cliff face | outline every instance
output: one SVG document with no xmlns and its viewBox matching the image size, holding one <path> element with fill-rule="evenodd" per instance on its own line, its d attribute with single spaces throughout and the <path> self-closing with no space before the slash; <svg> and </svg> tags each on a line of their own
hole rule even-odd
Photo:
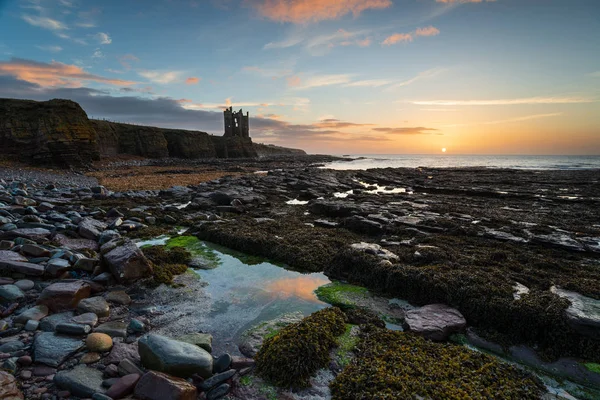
<svg viewBox="0 0 600 400">
<path fill-rule="evenodd" d="M 306 155 L 305 150 L 284 147 L 273 145 L 269 145 L 257 143 L 253 143 L 253 146 L 257 153 L 258 157 L 263 157 L 273 155 Z"/>
<path fill-rule="evenodd" d="M 65 167 L 75 165 L 82 165 L 99 158 L 97 135 L 86 114 L 78 104 L 72 101 L 55 99 L 45 102 L 39 102 L 26 100 L 0 99 L 0 154 L 7 157 L 30 163 Z"/>
<path fill-rule="evenodd" d="M 204 132 L 143 126 L 98 120 L 89 120 L 82 108 L 73 101 L 56 99 L 44 102 L 10 99 L 0 99 L 0 156 L 37 164 L 63 166 L 77 166 L 87 164 L 102 157 L 109 157 L 124 154 L 153 158 L 254 158 L 260 156 L 279 154 L 305 154 L 302 150 L 292 149 L 275 146 L 253 144 L 251 138 L 214 136 Z"/>
</svg>

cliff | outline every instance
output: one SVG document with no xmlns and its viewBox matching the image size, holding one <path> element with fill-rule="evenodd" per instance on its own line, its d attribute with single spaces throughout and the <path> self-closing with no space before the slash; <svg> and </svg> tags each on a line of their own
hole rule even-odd
<svg viewBox="0 0 600 400">
<path fill-rule="evenodd" d="M 27 100 L 0 99 L 0 154 L 8 158 L 30 163 L 65 167 L 66 166 L 86 164 L 99 158 L 97 135 L 85 112 L 77 103 L 67 100 L 54 99 L 46 102 L 39 102 Z"/>
<path fill-rule="evenodd" d="M 198 158 L 254 158 L 261 156 L 284 154 L 303 155 L 305 151 L 270 145 L 254 144 L 250 138 L 215 136 L 205 132 L 162 128 L 112 122 L 103 120 L 90 120 L 82 108 L 73 101 L 56 99 L 44 102 L 12 99 L 0 99 L 0 156 L 36 164 L 61 166 L 65 167 L 89 164 L 92 160 L 124 154 L 153 158 L 163 158 L 167 157 L 193 159 Z"/>
</svg>

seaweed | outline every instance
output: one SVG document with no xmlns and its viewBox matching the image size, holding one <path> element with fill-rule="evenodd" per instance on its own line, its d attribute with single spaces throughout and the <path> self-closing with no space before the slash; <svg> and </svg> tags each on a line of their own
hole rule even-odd
<svg viewBox="0 0 600 400">
<path fill-rule="evenodd" d="M 357 347 L 356 356 L 343 371 L 330 385 L 333 400 L 402 399 L 426 398 L 431 399 L 489 399 L 496 398 L 521 400 L 539 399 L 545 391 L 544 386 L 533 374 L 526 372 L 483 353 L 473 351 L 457 345 L 435 343 L 412 334 L 382 329 L 370 325 L 363 327 Z"/>
<path fill-rule="evenodd" d="M 153 263 L 153 281 L 156 285 L 163 283 L 168 284 L 172 283 L 173 277 L 186 272 L 188 268 L 187 265 L 191 260 L 191 254 L 185 249 L 181 247 L 174 247 L 168 250 L 167 250 L 166 246 L 152 246 L 150 247 L 142 248 L 142 252 Z"/>
<path fill-rule="evenodd" d="M 366 288 L 336 281 L 334 282 L 321 286 L 315 290 L 317 297 L 322 301 L 343 309 L 354 308 L 354 304 L 350 297 L 353 295 L 365 295 L 368 291 Z"/>
<path fill-rule="evenodd" d="M 328 308 L 312 314 L 301 321 L 284 327 L 275 335 L 266 339 L 256 356 L 257 374 L 275 385 L 283 387 L 309 387 L 309 379 L 319 369 L 327 366 L 330 360 L 330 349 L 337 345 L 336 337 L 342 335 L 346 330 L 346 317 L 339 308 Z"/>
</svg>

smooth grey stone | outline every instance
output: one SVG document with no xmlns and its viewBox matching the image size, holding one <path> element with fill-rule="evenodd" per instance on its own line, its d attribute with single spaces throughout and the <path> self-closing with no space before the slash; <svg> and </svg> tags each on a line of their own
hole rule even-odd
<svg viewBox="0 0 600 400">
<path fill-rule="evenodd" d="M 110 307 L 107 301 L 103 297 L 97 296 L 96 297 L 92 297 L 81 300 L 77 306 L 77 310 L 81 313 L 95 313 L 99 318 L 108 317 L 110 313 Z"/>
<path fill-rule="evenodd" d="M 118 366 L 118 372 L 120 376 L 123 376 L 131 374 L 138 374 L 141 376 L 145 373 L 130 360 L 126 358 L 121 361 Z"/>
<path fill-rule="evenodd" d="M 57 367 L 68 358 L 84 346 L 83 340 L 79 339 L 57 334 L 53 332 L 44 332 L 37 335 L 34 341 L 34 350 L 33 357 L 35 362 L 45 364 L 53 367 Z"/>
<path fill-rule="evenodd" d="M 16 341 L 11 341 L 6 343 L 2 345 L 0 345 L 0 353 L 12 353 L 21 350 L 25 348 L 25 344 L 20 341 L 14 340 Z"/>
<path fill-rule="evenodd" d="M 25 325 L 25 330 L 28 331 L 35 331 L 38 329 L 39 325 L 39 321 L 33 320 L 28 320 L 26 324 Z"/>
<path fill-rule="evenodd" d="M 85 335 L 91 332 L 91 326 L 89 325 L 73 323 L 68 323 L 62 322 L 64 323 L 59 323 L 56 327 L 56 332 L 71 335 Z"/>
<path fill-rule="evenodd" d="M 79 315 L 72 318 L 72 322 L 79 324 L 89 325 L 93 327 L 97 324 L 98 320 L 98 316 L 94 313 L 85 313 L 80 315 Z"/>
<path fill-rule="evenodd" d="M 113 400 L 113 398 L 101 393 L 96 393 L 92 396 L 92 400 Z"/>
<path fill-rule="evenodd" d="M 54 378 L 54 383 L 60 388 L 68 390 L 73 395 L 85 398 L 90 398 L 97 393 L 103 394 L 105 391 L 102 385 L 102 372 L 94 368 L 91 368 L 84 365 L 77 365 L 73 370 L 64 370 L 57 372 Z"/>
<path fill-rule="evenodd" d="M 102 386 L 108 388 L 110 387 L 120 379 L 121 378 L 109 378 L 104 380 L 103 379 Z"/>
<path fill-rule="evenodd" d="M 14 283 L 15 285 L 16 286 L 23 291 L 27 291 L 33 289 L 34 285 L 35 285 L 33 281 L 25 279 L 24 280 L 20 280 Z"/>
<path fill-rule="evenodd" d="M 75 315 L 73 311 L 63 312 L 64 313 L 53 314 L 44 318 L 40 322 L 40 328 L 42 331 L 51 332 L 55 331 L 56 327 L 59 323 L 66 322 L 70 322 Z"/>
<path fill-rule="evenodd" d="M 39 321 L 44 318 L 48 315 L 49 311 L 48 307 L 44 305 L 39 305 L 28 309 L 23 312 L 15 317 L 14 322 L 18 324 L 24 324 L 31 320 Z"/>
<path fill-rule="evenodd" d="M 232 369 L 212 376 L 211 378 L 204 380 L 200 386 L 201 390 L 208 391 L 212 388 L 217 386 L 226 381 L 232 377 L 236 374 L 236 370 Z"/>
<path fill-rule="evenodd" d="M 162 372 L 181 377 L 188 377 L 196 373 L 205 379 L 212 376 L 213 359 L 211 355 L 203 349 L 195 345 L 175 340 L 162 336 L 154 334 L 150 334 L 141 338 L 138 342 L 139 353 L 141 357 L 142 365 L 146 368 Z"/>
<path fill-rule="evenodd" d="M 230 385 L 228 384 L 223 384 L 213 389 L 213 390 L 207 393 L 206 399 L 209 400 L 215 400 L 219 399 L 223 397 L 228 393 L 230 389 Z"/>
<path fill-rule="evenodd" d="M 217 374 L 218 374 L 229 369 L 230 366 L 232 361 L 231 355 L 227 353 L 225 353 L 219 357 L 214 360 L 213 367 L 213 372 Z"/>
<path fill-rule="evenodd" d="M 15 302 L 25 298 L 23 293 L 16 285 L 10 284 L 6 285 L 0 286 L 0 299 L 4 302 Z"/>
<path fill-rule="evenodd" d="M 104 333 L 112 337 L 121 337 L 125 338 L 127 335 L 127 324 L 122 321 L 111 321 L 100 325 L 94 329 L 94 332 Z"/>
</svg>

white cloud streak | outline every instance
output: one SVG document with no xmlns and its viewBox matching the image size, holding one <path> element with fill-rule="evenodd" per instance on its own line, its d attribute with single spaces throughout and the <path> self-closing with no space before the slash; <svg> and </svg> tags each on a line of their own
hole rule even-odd
<svg viewBox="0 0 600 400">
<path fill-rule="evenodd" d="M 427 100 L 411 101 L 411 103 L 417 105 L 440 106 L 486 106 L 509 105 L 523 105 L 546 104 L 567 104 L 590 103 L 596 102 L 598 100 L 585 97 L 532 97 L 530 98 L 504 99 L 480 100 Z"/>
</svg>

